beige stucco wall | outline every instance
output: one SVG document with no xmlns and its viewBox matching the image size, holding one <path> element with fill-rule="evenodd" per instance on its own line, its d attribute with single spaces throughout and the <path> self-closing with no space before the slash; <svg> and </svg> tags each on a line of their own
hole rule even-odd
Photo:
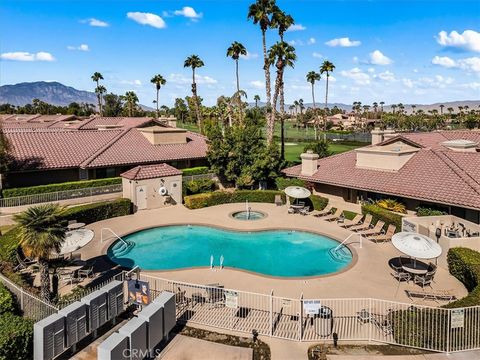
<svg viewBox="0 0 480 360">
<path fill-rule="evenodd" d="M 137 187 L 141 186 L 145 186 L 146 196 L 146 205 L 145 209 L 150 209 L 159 208 L 182 203 L 182 175 L 174 176 L 135 181 L 122 178 L 123 192 L 123 197 L 131 200 L 137 208 L 141 201 L 137 198 Z M 163 186 L 168 190 L 167 195 L 163 196 L 159 194 L 159 189 Z M 167 201 L 168 197 L 171 197 L 172 201 L 170 202 Z"/>
</svg>

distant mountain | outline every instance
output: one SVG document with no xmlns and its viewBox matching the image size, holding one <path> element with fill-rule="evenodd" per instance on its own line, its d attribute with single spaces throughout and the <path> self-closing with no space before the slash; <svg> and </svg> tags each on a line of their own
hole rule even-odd
<svg viewBox="0 0 480 360">
<path fill-rule="evenodd" d="M 53 105 L 64 106 L 73 102 L 97 104 L 97 98 L 95 93 L 93 92 L 78 90 L 72 87 L 64 85 L 58 82 L 50 82 L 41 81 L 37 82 L 27 82 L 10 85 L 6 85 L 0 86 L 0 104 L 9 103 L 18 106 L 23 106 L 32 102 L 32 100 L 36 98 Z M 143 110 L 150 111 L 154 109 L 144 105 L 140 105 Z"/>
</svg>

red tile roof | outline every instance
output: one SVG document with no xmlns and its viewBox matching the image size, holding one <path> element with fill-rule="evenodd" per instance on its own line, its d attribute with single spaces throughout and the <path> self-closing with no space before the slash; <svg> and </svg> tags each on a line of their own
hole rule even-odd
<svg viewBox="0 0 480 360">
<path fill-rule="evenodd" d="M 126 128 L 140 127 L 144 126 L 153 121 L 153 118 L 149 117 L 95 117 L 84 120 L 82 123 L 77 124 L 71 127 L 83 130 L 88 129 L 98 129 L 101 125 L 112 126 L 116 126 Z"/>
<path fill-rule="evenodd" d="M 423 146 L 400 170 L 392 172 L 361 168 L 356 167 L 356 152 L 352 151 L 318 160 L 318 171 L 310 177 L 301 175 L 301 164 L 282 171 L 287 175 L 301 178 L 309 181 L 343 187 L 392 195 L 420 200 L 470 208 L 480 209 L 480 152 L 460 152 L 451 150 L 441 145 L 443 141 L 454 139 L 467 139 L 480 142 L 480 132 L 446 132 L 403 134 L 401 135 Z"/>
<path fill-rule="evenodd" d="M 120 176 L 130 180 L 140 180 L 156 178 L 172 176 L 181 175 L 183 172 L 167 164 L 163 163 L 161 164 L 150 165 L 144 166 L 138 166 L 123 173 Z"/>
</svg>

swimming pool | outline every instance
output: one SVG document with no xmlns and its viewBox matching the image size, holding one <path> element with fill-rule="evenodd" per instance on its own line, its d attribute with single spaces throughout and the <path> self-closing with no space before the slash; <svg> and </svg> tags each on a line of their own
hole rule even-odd
<svg viewBox="0 0 480 360">
<path fill-rule="evenodd" d="M 352 254 L 347 248 L 342 247 L 339 252 L 332 252 L 339 244 L 336 240 L 320 235 L 302 231 L 272 230 L 245 232 L 229 230 L 206 226 L 175 225 L 155 228 L 140 231 L 123 237 L 129 246 L 119 240 L 109 247 L 107 254 L 112 261 L 119 264 L 130 268 L 137 266 L 145 270 L 167 270 L 182 269 L 194 267 L 209 267 L 212 255 L 214 267 L 219 268 L 222 255 L 224 267 L 241 269 L 266 275 L 282 277 L 300 277 L 324 275 L 334 273 L 348 266 L 352 260 Z"/>
</svg>

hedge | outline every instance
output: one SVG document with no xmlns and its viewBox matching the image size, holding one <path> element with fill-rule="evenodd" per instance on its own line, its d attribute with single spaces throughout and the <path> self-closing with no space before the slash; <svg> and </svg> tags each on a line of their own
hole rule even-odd
<svg viewBox="0 0 480 360">
<path fill-rule="evenodd" d="M 392 224 L 396 226 L 395 232 L 400 232 L 402 227 L 402 220 L 403 216 L 398 214 L 382 208 L 374 204 L 366 204 L 362 206 L 362 215 L 371 214 L 373 217 L 372 224 L 376 224 L 380 220 L 385 222 L 385 230 L 388 226 L 388 225 Z"/>
<path fill-rule="evenodd" d="M 276 195 L 280 195 L 282 197 L 282 201 L 285 202 L 285 195 L 282 191 L 268 190 L 238 190 L 233 192 L 219 191 L 208 193 L 198 194 L 184 197 L 185 206 L 190 209 L 196 209 L 228 203 L 233 203 L 244 202 L 247 200 L 250 202 L 273 203 Z"/>
<path fill-rule="evenodd" d="M 0 360 L 23 359 L 33 359 L 33 321 L 21 317 L 10 313 L 6 313 L 0 316 Z"/>
<path fill-rule="evenodd" d="M 323 210 L 327 205 L 329 200 L 326 198 L 316 195 L 311 195 L 305 202 L 307 206 L 310 206 L 310 209 L 317 210 Z"/>
<path fill-rule="evenodd" d="M 12 293 L 2 284 L 0 284 L 0 315 L 10 312 L 11 313 L 13 313 L 17 311 L 16 304 L 13 297 Z"/>
<path fill-rule="evenodd" d="M 202 193 L 210 192 L 216 189 L 216 182 L 210 179 L 197 179 L 199 180 L 195 180 L 189 181 L 183 184 L 184 186 L 184 194 L 187 195 L 192 195 Z"/>
<path fill-rule="evenodd" d="M 183 174 L 183 176 L 191 176 L 196 175 L 207 174 L 211 172 L 208 166 L 201 166 L 199 167 L 195 167 L 183 169 L 181 170 Z"/>
<path fill-rule="evenodd" d="M 278 190 L 283 190 L 288 187 L 291 186 L 299 186 L 304 187 L 305 185 L 305 181 L 295 178 L 290 178 L 278 177 L 275 179 L 275 183 Z"/>
<path fill-rule="evenodd" d="M 91 223 L 115 217 L 132 214 L 133 207 L 131 201 L 128 199 L 120 199 L 112 201 L 104 202 L 72 207 L 67 209 L 64 214 L 65 220 L 74 220 L 88 224 Z"/>
<path fill-rule="evenodd" d="M 12 264 L 16 263 L 16 253 L 18 246 L 19 242 L 17 236 L 17 227 L 14 227 L 0 237 L 0 263 L 8 263 Z"/>
<path fill-rule="evenodd" d="M 80 181 L 60 183 L 54 184 L 33 186 L 31 187 L 27 187 L 4 189 L 2 190 L 2 194 L 3 198 L 8 198 L 13 197 L 47 193 L 62 191 L 73 190 L 95 187 L 119 184 L 123 183 L 120 177 L 114 177 L 116 178 L 111 178 L 91 180 Z"/>
<path fill-rule="evenodd" d="M 452 275 L 462 282 L 469 292 L 467 296 L 449 304 L 444 307 L 452 308 L 473 306 L 480 305 L 480 252 L 467 248 L 460 247 L 450 248 L 447 255 L 447 261 L 449 266 L 449 270 Z"/>
<path fill-rule="evenodd" d="M 420 217 L 429 216 L 436 216 L 447 215 L 447 212 L 442 211 L 437 209 L 422 207 L 417 207 L 416 210 L 416 215 Z"/>
</svg>

